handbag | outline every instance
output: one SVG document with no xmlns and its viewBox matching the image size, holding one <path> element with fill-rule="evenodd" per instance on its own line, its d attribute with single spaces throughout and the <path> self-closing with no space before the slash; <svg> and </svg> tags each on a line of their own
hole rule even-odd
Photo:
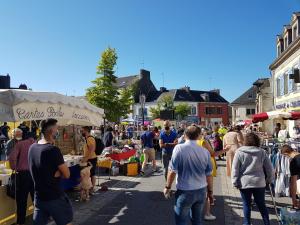
<svg viewBox="0 0 300 225">
<path fill-rule="evenodd" d="M 8 196 L 12 198 L 12 199 L 16 199 L 17 182 L 17 168 L 19 161 L 20 155 L 20 151 L 17 157 L 16 168 L 12 173 L 8 181 L 7 188 L 7 192 L 6 190 L 7 196 Z"/>
</svg>

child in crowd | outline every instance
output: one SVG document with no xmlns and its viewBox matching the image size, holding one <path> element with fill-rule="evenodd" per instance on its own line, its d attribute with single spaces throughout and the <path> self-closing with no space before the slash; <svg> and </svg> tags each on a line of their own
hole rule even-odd
<svg viewBox="0 0 300 225">
<path fill-rule="evenodd" d="M 89 201 L 89 193 L 91 188 L 93 187 L 90 174 L 90 171 L 92 167 L 92 165 L 89 161 L 88 163 L 80 163 L 80 165 L 82 168 L 80 174 L 81 178 L 81 182 L 79 186 L 80 190 L 80 201 Z"/>
</svg>

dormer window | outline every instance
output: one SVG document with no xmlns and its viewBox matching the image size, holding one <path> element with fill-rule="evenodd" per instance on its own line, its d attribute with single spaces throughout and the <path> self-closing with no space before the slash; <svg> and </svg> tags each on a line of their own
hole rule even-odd
<svg viewBox="0 0 300 225">
<path fill-rule="evenodd" d="M 298 33 L 297 29 L 298 31 L 297 26 L 296 24 L 293 28 L 293 41 L 296 40 L 296 39 L 298 35 Z"/>
<path fill-rule="evenodd" d="M 284 49 L 287 49 L 288 45 L 289 45 L 288 41 L 288 37 L 287 35 L 284 39 Z"/>
<path fill-rule="evenodd" d="M 277 46 L 277 56 L 280 56 L 281 54 L 281 48 L 279 43 Z"/>
</svg>

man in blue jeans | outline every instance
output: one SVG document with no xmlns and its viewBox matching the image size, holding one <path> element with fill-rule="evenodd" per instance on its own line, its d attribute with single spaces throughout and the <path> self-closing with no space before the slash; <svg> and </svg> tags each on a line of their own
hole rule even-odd
<svg viewBox="0 0 300 225">
<path fill-rule="evenodd" d="M 189 126 L 185 132 L 185 143 L 177 145 L 174 149 L 170 165 L 166 186 L 164 190 L 164 194 L 166 198 L 170 198 L 170 191 L 175 177 L 177 176 L 176 184 L 177 190 L 175 196 L 175 204 L 174 208 L 176 225 L 189 225 L 191 220 L 192 225 L 203 225 L 203 210 L 205 202 L 207 190 L 211 191 L 212 187 L 208 187 L 207 179 L 211 178 L 212 167 L 209 152 L 205 149 L 197 145 L 197 140 L 201 132 L 200 128 L 193 126 Z"/>
<path fill-rule="evenodd" d="M 160 146 L 162 150 L 162 160 L 164 168 L 165 174 L 165 179 L 167 180 L 168 171 L 169 165 L 169 161 L 170 161 L 172 156 L 173 150 L 177 143 L 177 136 L 176 132 L 172 131 L 170 127 L 171 126 L 170 121 L 169 122 L 168 120 L 164 122 L 164 130 L 161 132 L 160 137 Z"/>
</svg>

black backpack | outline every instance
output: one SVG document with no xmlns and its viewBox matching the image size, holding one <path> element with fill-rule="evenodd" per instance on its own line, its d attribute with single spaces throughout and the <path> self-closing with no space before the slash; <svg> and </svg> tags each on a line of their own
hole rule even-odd
<svg viewBox="0 0 300 225">
<path fill-rule="evenodd" d="M 101 155 L 105 147 L 103 142 L 101 138 L 96 138 L 92 136 L 87 137 L 89 138 L 90 137 L 94 138 L 96 143 L 96 147 L 95 151 L 96 155 Z"/>
</svg>

